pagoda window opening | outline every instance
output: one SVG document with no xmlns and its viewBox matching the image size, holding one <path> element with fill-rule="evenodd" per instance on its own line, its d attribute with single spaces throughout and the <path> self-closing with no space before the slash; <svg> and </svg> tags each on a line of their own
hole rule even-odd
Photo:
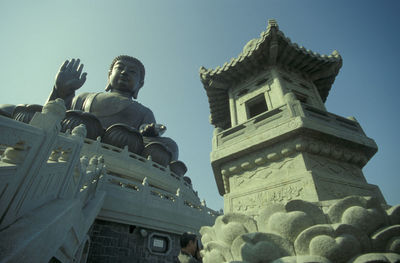
<svg viewBox="0 0 400 263">
<path fill-rule="evenodd" d="M 267 111 L 268 109 L 265 98 L 264 94 L 262 93 L 246 102 L 246 107 L 248 120 L 262 113 Z"/>
</svg>

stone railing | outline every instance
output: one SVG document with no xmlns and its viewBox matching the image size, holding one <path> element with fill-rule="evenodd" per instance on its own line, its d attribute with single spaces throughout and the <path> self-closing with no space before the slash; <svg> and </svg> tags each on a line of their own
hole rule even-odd
<svg viewBox="0 0 400 263">
<path fill-rule="evenodd" d="M 330 127 L 333 129 L 340 130 L 336 128 L 344 128 L 350 132 L 365 136 L 365 134 L 358 122 L 353 118 L 345 118 L 316 108 L 296 100 L 288 101 L 286 104 L 265 112 L 254 117 L 245 122 L 216 134 L 216 146 L 221 146 L 228 142 L 232 139 L 244 133 L 248 134 L 249 133 L 261 126 L 265 129 L 272 128 L 278 124 L 282 124 L 283 120 L 288 120 L 297 117 L 307 117 L 307 119 L 315 122 L 320 123 L 326 127 Z M 294 126 L 295 122 L 291 125 Z"/>
<path fill-rule="evenodd" d="M 195 204 L 189 201 L 184 199 L 181 194 L 180 188 L 178 188 L 176 194 L 171 194 L 171 193 L 149 185 L 147 177 L 140 183 L 132 182 L 132 181 L 117 177 L 108 175 L 106 182 L 112 185 L 117 187 L 124 188 L 134 196 L 131 197 L 140 202 L 144 202 L 146 206 L 149 210 L 153 206 L 158 207 L 163 206 L 166 202 L 172 205 L 173 209 L 177 210 L 177 213 L 183 209 L 188 209 L 191 213 L 206 214 L 215 217 L 220 214 L 211 209 L 206 206 L 205 201 L 200 204 Z M 151 197 L 151 201 L 147 200 Z"/>
<path fill-rule="evenodd" d="M 95 165 L 97 158 L 92 158 L 90 162 L 83 160 L 79 162 L 80 153 L 86 132 L 84 126 L 76 127 L 71 134 L 59 134 L 59 123 L 63 116 L 65 109 L 61 103 L 51 103 L 46 105 L 42 113 L 36 114 L 29 125 L 0 116 L 1 133 L 0 140 L 1 149 L 0 174 L 0 208 L 1 228 L 6 227 L 23 215 L 57 198 L 69 199 L 85 193 L 83 200 L 83 206 L 97 189 L 96 185 L 92 187 L 91 181 L 98 181 L 102 171 L 99 164 Z"/>
<path fill-rule="evenodd" d="M 107 172 L 102 188 L 107 194 L 102 208 L 98 216 L 99 219 L 140 226 L 175 233 L 181 233 L 187 231 L 197 232 L 202 225 L 212 225 L 218 213 L 207 207 L 205 202 L 201 202 L 197 194 L 183 176 L 172 172 L 169 166 L 164 166 L 152 161 L 151 157 L 145 158 L 128 151 L 127 146 L 123 149 L 103 143 L 98 140 L 85 139 L 81 154 L 88 156 L 103 156 Z"/>
<path fill-rule="evenodd" d="M 42 113 L 37 113 L 29 125 L 0 116 L 1 130 L 0 142 L 2 151 L 0 166 L 0 198 L 0 208 L 1 228 L 5 227 L 30 211 L 54 199 L 72 197 L 74 189 L 70 186 L 71 180 L 68 176 L 79 164 L 79 153 L 83 143 L 84 135 L 78 134 L 87 132 L 84 127 L 74 130 L 71 135 L 59 135 L 59 123 L 65 112 L 65 106 L 59 102 L 46 104 Z"/>
<path fill-rule="evenodd" d="M 104 161 L 102 157 L 92 156 L 79 158 L 86 133 L 86 128 L 82 125 L 65 134 L 59 133 L 61 120 L 65 113 L 64 101 L 56 100 L 44 105 L 42 112 L 36 113 L 28 125 L 24 123 L 0 116 L 0 256 L 0 262 L 47 262 L 50 258 L 55 256 L 63 262 L 69 262 L 80 253 L 78 248 L 83 245 L 84 239 L 90 227 L 97 215 L 104 200 L 105 193 L 99 191 L 101 182 L 105 172 Z"/>
<path fill-rule="evenodd" d="M 150 184 L 147 177 L 141 182 L 131 180 L 107 174 L 102 188 L 107 192 L 107 196 L 100 212 L 98 218 L 133 225 L 137 225 L 174 233 L 181 233 L 187 231 L 197 232 L 200 227 L 206 225 L 211 225 L 219 214 L 206 206 L 205 202 L 192 202 L 184 197 L 180 188 L 173 194 L 168 191 L 163 190 Z"/>
<path fill-rule="evenodd" d="M 358 133 L 362 135 L 366 135 L 365 134 L 358 122 L 352 117 L 346 118 L 329 112 L 323 111 L 321 110 L 306 104 L 301 104 L 302 116 L 304 116 L 315 120 L 319 120 L 329 125 L 335 126 L 339 126 L 351 131 Z"/>
<path fill-rule="evenodd" d="M 146 158 L 128 151 L 127 146 L 123 149 L 107 144 L 101 143 L 100 140 L 92 140 L 86 138 L 82 150 L 83 155 L 91 156 L 95 155 L 104 157 L 107 173 L 114 176 L 113 178 L 125 179 L 132 183 L 141 183 L 146 177 L 149 184 L 153 187 L 161 191 L 164 190 L 170 195 L 174 195 L 179 187 L 181 196 L 191 203 L 200 204 L 200 202 L 196 191 L 194 191 L 192 185 L 185 181 L 183 176 L 179 176 L 170 170 L 169 166 L 165 167 L 151 160 L 151 156 Z"/>
<path fill-rule="evenodd" d="M 230 140 L 242 134 L 247 133 L 250 129 L 254 130 L 253 126 L 259 126 L 258 123 L 264 124 L 271 123 L 272 128 L 277 121 L 282 121 L 282 119 L 288 119 L 292 117 L 289 113 L 287 105 L 286 104 L 269 111 L 267 111 L 252 118 L 247 121 L 240 124 L 231 128 L 225 130 L 221 132 L 216 135 L 216 145 L 217 147 L 221 146 L 227 142 L 229 143 Z"/>
</svg>

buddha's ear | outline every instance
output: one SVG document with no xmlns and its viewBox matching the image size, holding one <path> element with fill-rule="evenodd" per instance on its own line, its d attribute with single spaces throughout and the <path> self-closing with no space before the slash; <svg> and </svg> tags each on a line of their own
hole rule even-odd
<svg viewBox="0 0 400 263">
<path fill-rule="evenodd" d="M 111 85 L 109 81 L 105 89 L 106 93 L 107 92 L 111 90 Z"/>
<path fill-rule="evenodd" d="M 137 99 L 138 93 L 140 89 L 140 86 L 139 88 L 134 91 L 133 90 L 132 97 L 135 99 Z"/>
<path fill-rule="evenodd" d="M 137 88 L 134 92 L 133 90 L 132 97 L 135 99 L 137 99 L 138 94 L 140 89 L 143 87 L 144 81 L 140 82 L 139 85 L 138 90 Z"/>
<path fill-rule="evenodd" d="M 105 89 L 105 91 L 110 91 L 111 89 L 110 81 L 110 77 L 112 70 L 109 70 L 108 73 L 107 85 Z"/>
</svg>

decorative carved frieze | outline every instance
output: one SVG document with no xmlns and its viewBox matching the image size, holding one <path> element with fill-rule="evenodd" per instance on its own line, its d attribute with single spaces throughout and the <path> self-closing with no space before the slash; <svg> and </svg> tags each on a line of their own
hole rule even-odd
<svg viewBox="0 0 400 263">
<path fill-rule="evenodd" d="M 223 165 L 221 171 L 222 176 L 226 193 L 230 193 L 234 189 L 245 187 L 259 183 L 262 184 L 275 173 L 280 175 L 287 174 L 294 174 L 306 171 L 322 171 L 326 175 L 330 175 L 336 178 L 340 178 L 348 180 L 353 180 L 365 183 L 365 179 L 360 168 L 368 161 L 364 153 L 355 149 L 312 138 L 298 138 L 286 142 L 277 144 L 276 146 L 260 150 L 255 153 L 249 154 L 238 159 L 229 162 Z M 294 162 L 292 160 L 301 153 L 304 159 Z M 346 195 L 339 195 L 340 199 Z"/>
<path fill-rule="evenodd" d="M 240 197 L 232 198 L 232 207 L 231 212 L 240 212 L 244 213 L 254 211 L 258 211 L 270 203 L 280 203 L 285 202 L 296 199 L 300 199 L 304 197 L 304 188 L 302 184 L 297 183 L 284 186 L 277 187 L 270 189 L 250 194 L 245 195 Z"/>
</svg>

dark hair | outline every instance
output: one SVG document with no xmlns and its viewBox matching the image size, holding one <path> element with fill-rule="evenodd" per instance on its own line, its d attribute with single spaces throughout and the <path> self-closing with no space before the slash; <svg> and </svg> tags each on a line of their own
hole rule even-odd
<svg viewBox="0 0 400 263">
<path fill-rule="evenodd" d="M 142 86 L 144 82 L 145 74 L 145 70 L 144 66 L 141 61 L 136 58 L 126 55 L 120 55 L 116 57 L 115 57 L 112 62 L 110 66 L 109 72 L 108 74 L 110 75 L 114 65 L 117 61 L 119 61 L 123 60 L 131 62 L 135 64 L 139 67 L 141 79 L 140 81 L 141 85 Z"/>
<path fill-rule="evenodd" d="M 194 241 L 198 238 L 197 237 L 195 234 L 188 232 L 186 232 L 182 234 L 180 238 L 180 242 L 181 248 L 185 248 L 189 243 L 189 241 L 191 241 L 196 242 Z"/>
</svg>

